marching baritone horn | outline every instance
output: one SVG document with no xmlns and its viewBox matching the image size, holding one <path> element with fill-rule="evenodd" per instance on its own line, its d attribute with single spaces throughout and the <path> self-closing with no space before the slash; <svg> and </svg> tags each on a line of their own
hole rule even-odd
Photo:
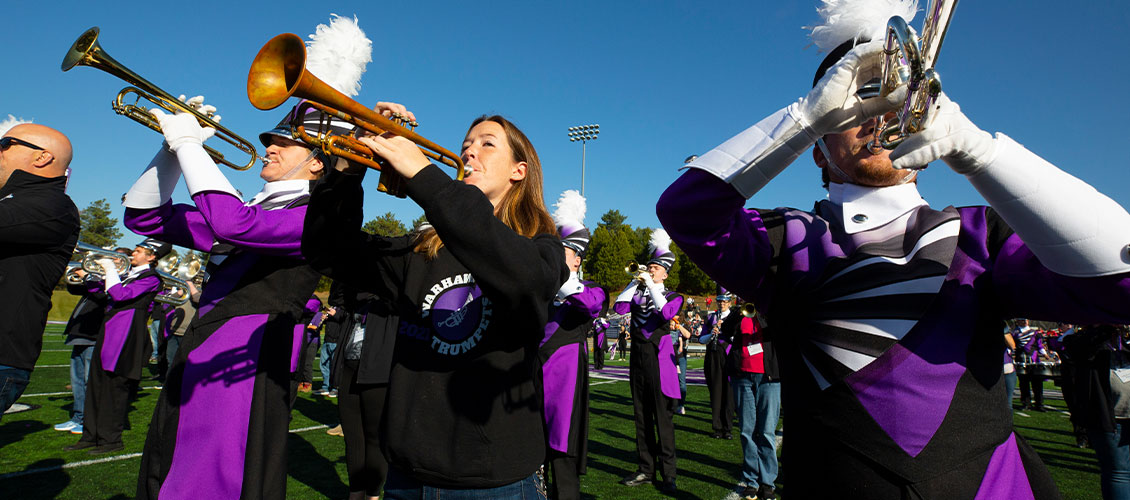
<svg viewBox="0 0 1130 500">
<path fill-rule="evenodd" d="M 906 100 L 894 119 L 880 121 L 876 126 L 876 135 L 868 145 L 870 152 L 877 154 L 881 148 L 890 150 L 896 147 L 909 136 L 924 129 L 929 122 L 931 109 L 941 92 L 940 78 L 934 69 L 944 38 L 958 0 L 929 0 L 921 36 L 917 37 L 901 16 L 894 16 L 888 21 L 881 68 L 880 95 L 885 97 L 903 84 L 907 85 Z"/>
<path fill-rule="evenodd" d="M 131 267 L 130 256 L 85 243 L 80 241 L 76 244 L 71 261 L 68 265 L 65 274 L 66 281 L 71 284 L 79 284 L 84 280 L 75 273 L 80 269 L 88 274 L 101 277 L 104 273 L 104 269 L 97 261 L 107 259 L 113 260 L 119 275 L 127 274 Z"/>
<path fill-rule="evenodd" d="M 456 180 L 462 180 L 467 170 L 459 156 L 439 146 L 410 129 L 415 123 L 396 122 L 356 102 L 327 84 L 306 70 L 306 48 L 302 38 L 294 34 L 285 33 L 274 37 L 263 46 L 254 60 L 249 71 L 247 86 L 248 97 L 252 105 L 261 110 L 275 109 L 292 96 L 305 100 L 294 113 L 295 121 L 292 125 L 292 137 L 320 150 L 326 154 L 364 165 L 382 172 L 379 190 L 400 197 L 405 197 L 403 178 L 390 169 L 383 169 L 381 160 L 366 146 L 354 137 L 330 134 L 327 126 L 311 134 L 301 123 L 310 108 L 322 111 L 326 126 L 330 116 L 352 124 L 374 135 L 390 133 L 412 140 L 427 157 L 457 169 Z"/>
<path fill-rule="evenodd" d="M 740 312 L 743 317 L 752 318 L 757 317 L 757 310 L 753 303 L 746 302 L 740 306 Z"/>
<path fill-rule="evenodd" d="M 76 40 L 67 53 L 60 67 L 65 72 L 78 65 L 90 66 L 109 73 L 133 85 L 122 89 L 111 105 L 117 114 L 126 116 L 160 133 L 161 127 L 151 112 L 138 104 L 143 99 L 171 113 L 187 112 L 193 114 L 203 126 L 215 129 L 215 136 L 233 146 L 241 152 L 251 156 L 245 164 L 239 165 L 226 160 L 224 154 L 209 146 L 203 147 L 216 162 L 241 171 L 251 168 L 259 158 L 254 144 L 221 126 L 212 114 L 204 114 L 181 101 L 141 77 L 108 55 L 98 42 L 99 27 L 91 27 Z M 130 94 L 136 94 L 134 104 L 127 104 L 122 101 Z"/>
</svg>

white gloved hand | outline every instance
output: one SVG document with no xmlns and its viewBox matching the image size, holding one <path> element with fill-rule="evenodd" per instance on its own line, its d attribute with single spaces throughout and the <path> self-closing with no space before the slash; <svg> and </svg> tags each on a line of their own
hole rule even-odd
<svg viewBox="0 0 1130 500">
<path fill-rule="evenodd" d="M 96 261 L 103 269 L 105 287 L 107 290 L 121 282 L 117 267 L 112 259 L 104 258 Z"/>
<path fill-rule="evenodd" d="M 202 127 L 196 117 L 188 113 L 179 113 L 172 115 L 167 114 L 159 108 L 155 108 L 150 111 L 158 122 L 170 150 L 176 152 L 185 145 L 202 145 L 204 141 L 214 135 L 215 129 L 208 127 Z"/>
<path fill-rule="evenodd" d="M 943 93 L 935 103 L 931 114 L 930 121 L 922 131 L 912 135 L 892 151 L 890 158 L 895 168 L 920 168 L 937 159 L 943 159 L 954 171 L 967 176 L 971 176 L 982 170 L 994 160 L 996 155 L 996 141 L 993 136 L 977 127 L 961 112 L 960 107 Z"/>
<path fill-rule="evenodd" d="M 869 118 L 895 110 L 905 101 L 906 89 L 905 84 L 884 97 L 862 98 L 857 94 L 858 89 L 867 82 L 881 76 L 881 63 L 883 40 L 876 40 L 857 46 L 845 54 L 836 64 L 829 68 L 813 89 L 797 103 L 796 108 L 790 108 L 790 113 L 805 126 L 805 130 L 813 141 L 827 134 L 841 132 L 858 125 Z"/>
</svg>

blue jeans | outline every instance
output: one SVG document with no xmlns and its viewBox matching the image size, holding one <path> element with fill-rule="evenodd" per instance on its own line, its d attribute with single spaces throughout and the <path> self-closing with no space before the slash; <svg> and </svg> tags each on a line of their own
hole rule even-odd
<svg viewBox="0 0 1130 500">
<path fill-rule="evenodd" d="M 169 335 L 166 347 L 166 352 L 165 356 L 167 364 L 171 367 L 172 364 L 181 342 L 183 336 Z"/>
<path fill-rule="evenodd" d="M 156 359 L 158 355 L 159 341 L 161 329 L 161 320 L 153 320 L 150 325 L 150 334 L 153 350 L 150 357 Z"/>
<path fill-rule="evenodd" d="M 496 488 L 470 489 L 450 489 L 426 486 L 403 474 L 394 468 L 390 468 L 384 491 L 384 500 L 509 500 L 545 500 L 544 485 L 535 473 L 522 480 Z"/>
<path fill-rule="evenodd" d="M 681 397 L 679 404 L 682 405 L 686 398 L 687 390 L 686 378 L 687 366 L 687 357 L 683 355 L 677 355 L 679 370 L 679 380 Z"/>
<path fill-rule="evenodd" d="M 331 390 L 331 382 L 330 382 L 332 362 L 332 358 L 338 344 L 337 343 L 323 342 L 320 348 L 319 355 L 319 367 L 323 378 L 322 383 L 322 389 L 327 391 Z"/>
<path fill-rule="evenodd" d="M 755 487 L 762 485 L 773 486 L 778 473 L 778 463 L 776 453 L 776 429 L 779 418 L 780 402 L 780 381 L 768 382 L 764 374 L 744 372 L 731 377 L 735 407 L 738 413 L 741 431 L 740 440 L 743 456 L 742 479 L 748 486 Z"/>
<path fill-rule="evenodd" d="M 1130 500 L 1130 431 L 1127 427 L 1130 420 L 1116 420 L 1114 432 L 1104 432 L 1092 429 L 1088 431 L 1089 437 L 1100 466 L 1101 476 L 1100 484 L 1103 498 L 1109 500 Z"/>
<path fill-rule="evenodd" d="M 86 390 L 86 384 L 89 374 L 92 354 L 95 346 L 91 345 L 76 345 L 72 347 L 72 352 L 70 360 L 70 376 L 73 398 L 72 421 L 82 424 L 84 420 L 84 410 Z"/>
<path fill-rule="evenodd" d="M 4 365 L 0 365 L 0 420 L 5 411 L 13 405 L 27 387 L 30 377 L 30 371 Z"/>
<path fill-rule="evenodd" d="M 1018 376 L 1015 371 L 1012 373 L 1004 374 L 1005 384 L 1007 393 L 1006 398 L 1007 404 L 1010 411 L 1012 410 L 1014 389 L 1017 387 Z"/>
</svg>

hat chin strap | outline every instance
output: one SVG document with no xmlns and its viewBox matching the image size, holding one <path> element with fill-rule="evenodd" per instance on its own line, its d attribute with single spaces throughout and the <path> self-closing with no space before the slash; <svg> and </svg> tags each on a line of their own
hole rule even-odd
<svg viewBox="0 0 1130 500">
<path fill-rule="evenodd" d="M 307 157 L 301 162 L 294 167 L 281 179 L 278 180 L 282 181 L 289 180 L 308 164 L 316 155 L 317 151 L 312 148 Z"/>
<path fill-rule="evenodd" d="M 849 182 L 853 179 L 841 170 L 832 159 L 830 152 L 827 147 L 823 138 L 816 140 L 816 144 L 824 155 L 828 167 L 845 181 Z M 915 179 L 917 175 L 917 170 L 911 170 L 909 175 L 904 176 L 896 185 L 903 185 Z"/>
</svg>

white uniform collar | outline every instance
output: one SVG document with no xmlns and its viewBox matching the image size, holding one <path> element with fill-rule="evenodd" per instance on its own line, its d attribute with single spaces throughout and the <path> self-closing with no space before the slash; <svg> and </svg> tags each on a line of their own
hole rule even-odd
<svg viewBox="0 0 1130 500">
<path fill-rule="evenodd" d="M 873 229 L 885 225 L 916 208 L 927 204 L 917 190 L 916 183 L 910 183 L 887 187 L 868 187 L 845 183 L 831 183 L 829 187 L 829 201 L 839 209 L 843 227 L 849 235 Z"/>
<path fill-rule="evenodd" d="M 303 179 L 294 179 L 292 180 L 286 180 L 269 182 L 264 185 L 262 190 L 258 193 L 249 201 L 244 205 L 249 206 L 257 205 L 269 200 L 275 202 L 288 202 L 308 194 L 310 190 L 310 181 Z"/>
<path fill-rule="evenodd" d="M 131 279 L 146 271 L 150 269 L 150 266 L 146 265 L 136 266 L 131 267 L 125 278 L 126 279 Z"/>
</svg>

